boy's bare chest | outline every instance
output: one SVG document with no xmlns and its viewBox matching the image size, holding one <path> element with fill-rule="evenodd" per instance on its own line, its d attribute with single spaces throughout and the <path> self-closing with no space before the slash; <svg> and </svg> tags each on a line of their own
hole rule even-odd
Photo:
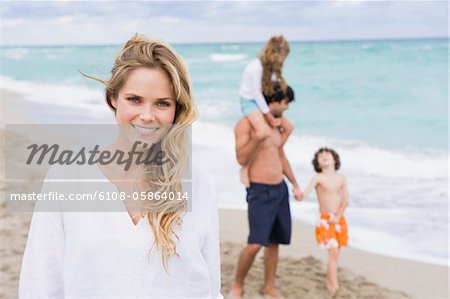
<svg viewBox="0 0 450 299">
<path fill-rule="evenodd" d="M 323 178 L 320 180 L 319 181 L 317 189 L 324 192 L 329 193 L 339 193 L 340 189 L 341 189 L 342 183 L 341 179 L 338 177 L 331 177 L 329 178 Z"/>
</svg>

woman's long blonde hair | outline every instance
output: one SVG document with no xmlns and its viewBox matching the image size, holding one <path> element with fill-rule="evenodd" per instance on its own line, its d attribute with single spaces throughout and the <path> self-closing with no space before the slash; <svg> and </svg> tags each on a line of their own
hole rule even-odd
<svg viewBox="0 0 450 299">
<path fill-rule="evenodd" d="M 261 55 L 258 57 L 261 61 L 263 68 L 262 85 L 262 89 L 263 93 L 267 96 L 272 96 L 275 89 L 275 85 L 281 86 L 281 90 L 285 92 L 287 87 L 284 79 L 282 73 L 283 64 L 290 51 L 289 45 L 287 41 L 283 35 L 271 37 L 263 49 Z"/>
<path fill-rule="evenodd" d="M 106 87 L 105 92 L 107 105 L 116 113 L 116 109 L 112 103 L 117 99 L 120 90 L 125 83 L 130 73 L 140 67 L 159 68 L 167 74 L 171 82 L 173 94 L 176 100 L 176 107 L 174 124 L 159 144 L 161 150 L 165 153 L 165 157 L 169 162 L 156 165 L 142 167 L 139 172 L 139 177 L 133 189 L 138 191 L 157 192 L 169 194 L 171 192 L 177 196 L 182 190 L 182 178 L 189 170 L 189 135 L 187 131 L 188 126 L 196 119 L 197 115 L 192 93 L 190 81 L 186 66 L 182 58 L 167 44 L 163 42 L 149 39 L 141 35 L 137 35 L 128 40 L 117 56 L 108 81 L 88 76 L 93 79 L 102 82 Z M 153 246 L 162 251 L 162 261 L 166 271 L 168 258 L 172 256 L 178 256 L 177 249 L 178 237 L 176 232 L 182 227 L 182 216 L 187 210 L 187 200 L 146 200 L 141 202 L 141 209 L 147 213 L 149 222 L 154 235 Z"/>
</svg>

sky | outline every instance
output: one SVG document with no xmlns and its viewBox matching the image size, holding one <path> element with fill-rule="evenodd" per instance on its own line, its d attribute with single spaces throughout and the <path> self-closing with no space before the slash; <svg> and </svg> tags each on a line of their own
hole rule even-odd
<svg viewBox="0 0 450 299">
<path fill-rule="evenodd" d="M 260 42 L 275 34 L 282 34 L 292 41 L 344 40 L 367 39 L 424 38 L 448 37 L 448 3 L 443 1 L 305 1 L 176 1 L 9 1 L 1 0 L 1 45 L 60 45 L 83 44 L 115 44 L 123 42 L 136 32 L 175 43 L 250 42 Z"/>
</svg>

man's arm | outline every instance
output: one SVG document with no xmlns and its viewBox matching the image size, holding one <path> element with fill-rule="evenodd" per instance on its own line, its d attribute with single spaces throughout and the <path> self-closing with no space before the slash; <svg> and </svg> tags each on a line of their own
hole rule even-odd
<svg viewBox="0 0 450 299">
<path fill-rule="evenodd" d="M 245 120 L 241 119 L 237 124 L 235 128 L 236 155 L 238 162 L 241 166 L 246 166 L 249 162 L 252 155 L 257 147 L 259 146 L 260 142 L 257 138 L 252 138 L 252 128 L 249 122 Z"/>
<path fill-rule="evenodd" d="M 288 179 L 291 183 L 293 187 L 294 196 L 296 200 L 301 200 L 302 196 L 301 191 L 293 173 L 290 164 L 285 155 L 283 148 L 281 146 L 280 151 L 281 159 L 282 161 L 283 173 Z"/>
<path fill-rule="evenodd" d="M 280 132 L 282 143 L 283 146 L 292 132 L 294 128 L 294 126 L 290 123 L 288 119 L 284 117 L 281 118 Z"/>
</svg>

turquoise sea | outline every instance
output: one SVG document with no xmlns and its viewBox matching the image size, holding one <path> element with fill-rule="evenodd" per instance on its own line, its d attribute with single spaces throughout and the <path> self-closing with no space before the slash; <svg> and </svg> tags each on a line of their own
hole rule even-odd
<svg viewBox="0 0 450 299">
<path fill-rule="evenodd" d="M 341 41 L 326 42 L 291 42 L 291 53 L 285 63 L 285 78 L 295 91 L 296 99 L 285 115 L 295 124 L 294 135 L 286 146 L 287 154 L 303 189 L 314 172 L 310 163 L 315 151 L 322 146 L 331 146 L 340 153 L 342 161 L 342 173 L 347 175 L 350 187 L 351 202 L 347 212 L 350 226 L 351 244 L 369 251 L 444 264 L 448 263 L 448 80 L 448 39 L 435 40 Z M 120 45 L 98 46 L 41 46 L 40 47 L 9 46 L 1 48 L 2 66 L 2 87 L 20 93 L 27 104 L 34 103 L 35 107 L 23 112 L 39 123 L 99 123 L 112 121 L 111 115 L 104 103 L 102 85 L 83 77 L 77 70 L 106 79 Z M 232 44 L 173 44 L 174 48 L 185 58 L 190 72 L 200 117 L 194 128 L 193 155 L 215 177 L 219 206 L 245 208 L 244 188 L 239 184 L 234 153 L 233 126 L 240 117 L 238 91 L 241 74 L 247 63 L 257 56 L 263 43 L 236 43 Z M 291 202 L 294 217 L 314 224 L 317 206 L 313 195 L 304 203 Z"/>
</svg>

